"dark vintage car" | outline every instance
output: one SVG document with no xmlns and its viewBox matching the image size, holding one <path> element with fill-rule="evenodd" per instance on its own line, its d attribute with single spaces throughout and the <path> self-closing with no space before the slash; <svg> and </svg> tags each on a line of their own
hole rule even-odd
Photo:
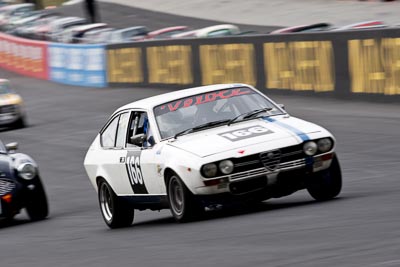
<svg viewBox="0 0 400 267">
<path fill-rule="evenodd" d="M 0 139 L 0 219 L 5 220 L 11 220 L 15 215 L 19 213 L 21 209 L 25 208 L 31 220 L 35 221 L 45 219 L 48 214 L 48 204 L 46 194 L 38 172 L 38 167 L 32 158 L 25 154 L 16 152 L 18 145 L 17 143 L 12 143 L 4 145 Z"/>
</svg>

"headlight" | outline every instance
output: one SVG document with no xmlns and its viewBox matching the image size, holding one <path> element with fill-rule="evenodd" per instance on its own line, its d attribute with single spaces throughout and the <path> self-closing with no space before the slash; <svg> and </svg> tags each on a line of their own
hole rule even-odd
<svg viewBox="0 0 400 267">
<path fill-rule="evenodd" d="M 24 163 L 20 165 L 19 165 L 17 169 L 19 176 L 20 176 L 24 179 L 29 180 L 33 179 L 36 175 L 37 173 L 37 169 L 33 164 L 29 163 Z"/>
<path fill-rule="evenodd" d="M 306 142 L 303 147 L 304 153 L 309 156 L 312 156 L 316 154 L 317 150 L 317 144 L 313 141 L 308 141 L 310 142 Z"/>
<path fill-rule="evenodd" d="M 220 171 L 224 174 L 229 174 L 233 172 L 234 166 L 233 162 L 230 160 L 224 160 L 219 163 L 219 167 Z"/>
<path fill-rule="evenodd" d="M 204 176 L 208 178 L 215 177 L 217 174 L 218 169 L 216 164 L 214 163 L 208 163 L 210 164 L 205 164 L 202 168 L 202 172 Z"/>
<path fill-rule="evenodd" d="M 323 153 L 328 151 L 332 149 L 333 142 L 332 141 L 330 138 L 325 138 L 321 139 L 317 142 L 319 151 Z"/>
</svg>

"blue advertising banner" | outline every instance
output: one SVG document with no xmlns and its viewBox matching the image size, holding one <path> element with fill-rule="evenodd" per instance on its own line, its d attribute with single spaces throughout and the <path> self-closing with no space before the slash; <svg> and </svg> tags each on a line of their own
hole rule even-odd
<svg viewBox="0 0 400 267">
<path fill-rule="evenodd" d="M 104 87 L 107 85 L 106 78 L 105 49 L 105 45 L 89 45 L 67 44 L 50 43 L 48 47 L 49 80 L 56 82 L 73 85 L 93 87 Z"/>
</svg>

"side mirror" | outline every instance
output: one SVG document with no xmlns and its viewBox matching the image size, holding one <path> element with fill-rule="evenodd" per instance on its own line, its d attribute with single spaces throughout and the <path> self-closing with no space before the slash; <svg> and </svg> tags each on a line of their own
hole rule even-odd
<svg viewBox="0 0 400 267">
<path fill-rule="evenodd" d="M 135 135 L 131 137 L 130 138 L 130 143 L 140 147 L 143 146 L 144 141 L 146 140 L 146 135 L 144 134 L 138 134 L 136 135 Z"/>
<path fill-rule="evenodd" d="M 18 148 L 18 144 L 17 142 L 14 142 L 6 144 L 6 150 L 11 153 L 15 152 Z"/>
<path fill-rule="evenodd" d="M 285 110 L 285 105 L 283 104 L 278 104 L 278 106 L 284 110 Z"/>
</svg>

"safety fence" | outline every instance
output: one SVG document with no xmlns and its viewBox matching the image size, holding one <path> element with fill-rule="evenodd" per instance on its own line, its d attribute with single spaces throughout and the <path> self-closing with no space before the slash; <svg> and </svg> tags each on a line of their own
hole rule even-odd
<svg viewBox="0 0 400 267">
<path fill-rule="evenodd" d="M 96 87 L 103 87 L 107 86 L 106 75 L 104 45 L 79 45 L 67 44 L 49 43 L 48 47 L 49 71 L 49 79 L 56 82 L 73 85 Z"/>
<path fill-rule="evenodd" d="M 351 97 L 369 97 L 400 100 L 400 28 L 374 30 L 275 35 L 241 36 L 220 38 L 147 41 L 107 45 L 89 45 L 59 44 L 31 41 L 0 34 L 0 66 L 26 75 L 72 85 L 104 87 L 128 87 L 132 86 L 149 87 L 181 88 L 218 83 L 245 83 L 253 85 L 262 90 L 326 96 Z"/>
<path fill-rule="evenodd" d="M 47 43 L 45 42 L 27 40 L 22 38 L 13 37 L 5 34 L 0 33 L 0 67 L 6 69 L 19 73 L 23 75 L 43 79 L 48 79 L 47 56 Z"/>
</svg>

